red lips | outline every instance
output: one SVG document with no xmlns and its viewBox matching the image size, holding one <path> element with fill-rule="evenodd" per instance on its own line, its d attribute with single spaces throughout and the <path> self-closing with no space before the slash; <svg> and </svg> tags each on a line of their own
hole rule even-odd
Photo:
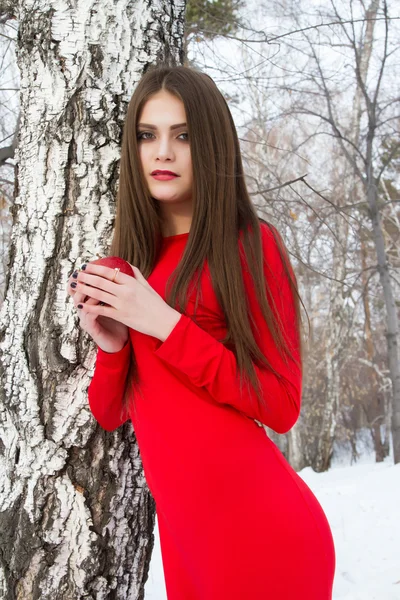
<svg viewBox="0 0 400 600">
<path fill-rule="evenodd" d="M 178 176 L 177 174 L 171 171 L 167 170 L 154 170 L 151 174 L 151 175 L 155 175 L 159 174 L 164 175 Z"/>
</svg>

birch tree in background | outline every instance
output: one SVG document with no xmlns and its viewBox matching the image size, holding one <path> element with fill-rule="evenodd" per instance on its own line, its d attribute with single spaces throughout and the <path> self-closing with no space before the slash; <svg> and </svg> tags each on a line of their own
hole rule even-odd
<svg viewBox="0 0 400 600">
<path fill-rule="evenodd" d="M 298 233 L 304 236 L 308 227 L 304 212 L 316 217 L 318 231 L 314 248 L 320 256 L 327 230 L 331 231 L 333 243 L 326 288 L 330 298 L 325 324 L 328 336 L 324 345 L 326 360 L 326 385 L 315 401 L 323 401 L 314 456 L 308 456 L 316 470 L 325 470 L 329 466 L 335 434 L 339 403 L 343 393 L 339 375 L 341 367 L 352 359 L 344 334 L 349 332 L 349 299 L 356 311 L 357 300 L 352 293 L 359 290 L 360 272 L 365 268 L 378 276 L 384 309 L 382 317 L 386 324 L 387 358 L 392 386 L 392 413 L 391 427 L 395 462 L 400 461 L 400 371 L 397 345 L 398 319 L 393 276 L 396 267 L 389 262 L 384 240 L 384 222 L 394 205 L 385 207 L 378 199 L 384 174 L 388 172 L 400 146 L 397 125 L 400 117 L 398 92 L 394 83 L 398 70 L 398 55 L 400 47 L 396 19 L 395 2 L 371 0 L 367 6 L 358 0 L 339 0 L 312 6 L 306 0 L 300 2 L 266 0 L 264 5 L 267 13 L 274 15 L 275 22 L 265 35 L 267 50 L 257 39 L 257 48 L 251 72 L 257 87 L 267 86 L 264 71 L 254 70 L 261 56 L 268 57 L 268 47 L 274 67 L 265 101 L 272 110 L 273 130 L 293 129 L 291 149 L 287 144 L 278 143 L 283 163 L 293 164 L 295 154 L 300 152 L 308 159 L 312 176 L 314 171 L 314 190 L 326 204 L 322 214 L 320 203 L 305 201 L 304 190 L 311 178 L 301 177 L 306 171 L 295 169 L 286 180 L 299 181 L 285 197 L 286 205 L 274 212 L 271 197 L 265 199 L 265 208 L 273 214 L 278 225 L 289 223 L 288 217 L 293 210 L 300 216 L 299 223 L 289 228 L 291 246 Z M 370 246 L 374 248 L 373 262 L 363 266 L 355 248 L 361 229 L 369 234 Z M 371 412 L 370 426 L 373 430 L 377 455 L 384 452 L 384 441 L 378 442 L 384 420 L 381 407 L 376 406 Z M 390 152 L 385 150 L 385 143 L 390 137 L 394 142 Z M 298 210 L 293 209 L 295 194 L 300 198 Z M 270 143 L 270 136 L 266 136 L 258 145 Z M 273 190 L 282 182 L 277 181 L 267 187 Z M 381 368 L 370 361 L 370 366 L 378 372 Z M 262 31 L 253 30 L 253 34 L 262 38 Z M 354 272 L 354 262 L 358 262 L 358 273 Z M 307 264 L 315 270 L 315 260 Z M 369 375 L 367 386 L 375 380 Z M 269 162 L 266 170 L 275 171 Z M 318 194 L 318 188 L 329 192 Z M 297 259 L 304 260 L 304 251 Z M 334 169 L 342 176 L 337 179 Z"/>
<path fill-rule="evenodd" d="M 389 452 L 390 419 L 388 419 L 390 412 L 386 410 L 380 389 L 380 383 L 376 369 L 377 364 L 376 353 L 371 333 L 368 285 L 368 243 L 364 232 L 370 229 L 367 217 L 371 218 L 372 212 L 363 218 L 359 228 L 359 237 L 361 261 L 361 275 L 364 288 L 363 301 L 365 320 L 365 348 L 367 365 L 369 369 L 370 389 L 369 401 L 364 406 L 366 417 L 373 436 L 377 463 L 383 461 Z M 358 175 L 356 167 L 358 160 L 358 148 L 363 146 L 362 132 L 364 112 L 366 83 L 371 79 L 371 60 L 373 56 L 374 43 L 380 0 L 372 0 L 365 11 L 366 24 L 356 50 L 356 83 L 353 104 L 353 116 L 347 137 L 353 142 L 352 155 L 352 161 L 344 156 L 353 172 L 353 188 L 349 198 L 352 203 L 358 203 L 365 200 L 365 185 Z M 355 39 L 352 46 L 354 51 Z"/>
<path fill-rule="evenodd" d="M 66 301 L 65 284 L 73 268 L 103 252 L 112 237 L 122 126 L 133 89 L 148 64 L 161 60 L 175 65 L 182 62 L 181 44 L 185 2 L 83 1 L 72 3 L 42 0 L 21 0 L 1 5 L 1 16 L 19 21 L 17 56 L 20 73 L 20 96 L 21 116 L 16 157 L 17 172 L 8 278 L 0 318 L 0 598 L 7 599 L 75 600 L 82 598 L 142 599 L 152 550 L 155 507 L 143 475 L 139 451 L 130 421 L 113 433 L 102 431 L 91 416 L 87 403 L 87 389 L 94 367 L 95 349 L 80 329 L 72 303 Z"/>
<path fill-rule="evenodd" d="M 382 177 L 398 150 L 398 144 L 392 154 L 388 155 L 384 164 L 380 161 L 383 140 L 393 133 L 393 127 L 400 117 L 396 94 L 391 94 L 388 88 L 384 89 L 388 76 L 387 69 L 388 62 L 399 50 L 398 40 L 393 36 L 391 18 L 386 0 L 371 0 L 368 8 L 358 2 L 350 1 L 346 9 L 342 3 L 331 2 L 331 17 L 340 29 L 340 39 L 352 57 L 352 69 L 354 76 L 355 97 L 353 106 L 355 113 L 354 127 L 350 132 L 333 99 L 331 79 L 320 58 L 320 40 L 314 41 L 307 31 L 302 34 L 307 42 L 310 61 L 314 63 L 314 76 L 306 78 L 306 83 L 291 109 L 298 114 L 306 114 L 320 120 L 322 128 L 328 128 L 337 141 L 345 158 L 359 181 L 362 196 L 367 205 L 371 232 L 376 252 L 377 268 L 386 311 L 386 330 L 388 365 L 392 384 L 392 438 L 395 464 L 400 462 L 400 368 L 398 348 L 398 317 L 382 225 L 382 211 L 379 205 L 379 193 Z M 325 460 L 333 441 L 333 421 L 327 412 L 324 417 L 320 447 L 321 461 Z M 376 50 L 374 75 L 369 77 L 369 69 L 378 19 L 382 22 L 383 33 L 380 45 Z M 349 13 L 355 22 L 354 11 L 362 11 L 361 17 L 365 21 L 360 34 L 354 22 L 348 23 Z M 323 98 L 323 106 L 317 102 L 311 105 L 309 93 Z"/>
<path fill-rule="evenodd" d="M 326 346 L 327 384 L 326 402 L 321 413 L 321 429 L 318 439 L 315 466 L 317 471 L 327 470 L 331 460 L 340 400 L 340 376 L 343 366 L 349 341 L 345 332 L 349 330 L 349 320 L 346 313 L 346 298 L 342 283 L 346 279 L 347 263 L 346 258 L 349 234 L 349 222 L 343 213 L 343 207 L 350 202 L 357 202 L 363 194 L 356 168 L 358 151 L 362 144 L 361 136 L 362 102 L 362 93 L 361 82 L 366 82 L 371 58 L 373 39 L 379 2 L 374 0 L 364 16 L 366 20 L 359 39 L 354 35 L 352 42 L 356 53 L 355 67 L 356 77 L 351 119 L 345 135 L 349 142 L 348 156 L 342 152 L 343 167 L 341 171 L 344 175 L 342 185 L 338 185 L 335 203 L 339 210 L 334 214 L 335 232 L 332 269 L 335 282 L 330 288 L 330 320 L 327 328 L 329 341 Z M 310 42 L 312 55 L 317 64 L 321 86 L 327 102 L 330 116 L 335 112 L 324 73 L 321 78 L 322 67 L 314 45 Z"/>
</svg>

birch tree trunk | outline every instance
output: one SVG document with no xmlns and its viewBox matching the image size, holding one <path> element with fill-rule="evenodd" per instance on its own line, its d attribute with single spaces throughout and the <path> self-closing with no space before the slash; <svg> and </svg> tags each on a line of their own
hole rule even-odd
<svg viewBox="0 0 400 600">
<path fill-rule="evenodd" d="M 7 14 L 19 20 L 18 59 L 21 76 L 21 122 L 17 155 L 17 178 L 8 276 L 0 320 L 0 598 L 20 600 L 142 599 L 153 545 L 155 507 L 144 478 L 139 451 L 130 422 L 114 432 L 108 433 L 98 427 L 88 408 L 87 390 L 94 368 L 95 348 L 89 337 L 80 329 L 76 312 L 65 291 L 67 279 L 73 268 L 105 251 L 112 233 L 122 126 L 131 94 L 146 65 L 157 61 L 182 62 L 181 46 L 185 1 L 130 2 L 126 0 L 78 1 L 19 0 Z"/>
<path fill-rule="evenodd" d="M 322 429 L 321 434 L 318 438 L 316 464 L 316 471 L 326 470 L 330 464 L 340 399 L 340 367 L 338 359 L 346 344 L 346 337 L 341 330 L 345 317 L 343 309 L 343 290 L 341 285 L 334 284 L 330 289 L 330 322 L 326 356 L 327 372 L 327 396 L 322 415 Z M 366 81 L 371 57 L 375 22 L 379 0 L 372 0 L 370 7 L 366 12 L 367 21 L 364 35 L 357 50 L 358 56 L 357 70 L 362 82 Z M 335 246 L 333 256 L 333 276 L 339 281 L 344 281 L 346 274 L 346 251 L 348 232 L 348 223 L 343 213 L 337 213 L 335 218 L 336 224 L 335 230 L 337 234 L 334 242 Z M 354 148 L 358 148 L 360 140 L 360 127 L 362 115 L 362 91 L 360 83 L 356 78 L 356 87 L 353 101 L 352 120 L 348 137 L 353 140 Z M 353 163 L 346 164 L 346 158 L 342 158 L 344 173 L 349 167 L 352 174 L 349 185 L 344 184 L 346 203 L 354 202 L 363 194 L 362 185 L 353 166 L 357 159 L 355 149 L 353 155 Z M 349 177 L 344 176 L 345 183 Z"/>
<path fill-rule="evenodd" d="M 371 365 L 370 374 L 371 382 L 370 386 L 371 392 L 368 405 L 364 408 L 373 439 L 377 463 L 383 461 L 387 453 L 385 449 L 387 444 L 382 442 L 382 424 L 385 417 L 383 399 L 379 391 L 379 384 L 374 366 L 375 361 L 372 334 L 370 323 L 369 296 L 366 292 L 362 294 L 365 316 L 365 352 Z M 363 93 L 362 86 L 366 84 L 368 76 L 370 63 L 373 49 L 374 33 L 379 5 L 379 0 L 372 0 L 366 12 L 365 34 L 359 49 L 359 60 L 358 77 L 353 105 L 353 131 L 351 135 L 355 148 L 361 147 L 360 133 L 363 114 Z M 361 278 L 363 286 L 367 286 L 367 276 L 366 247 L 365 242 L 362 238 L 362 226 L 360 229 Z M 356 203 L 365 200 L 365 190 L 354 168 L 354 186 L 352 202 Z M 357 158 L 355 150 L 353 156 L 353 164 L 356 164 Z"/>
<path fill-rule="evenodd" d="M 321 409 L 319 433 L 317 437 L 316 452 L 312 467 L 319 473 L 329 468 L 333 451 L 340 397 L 340 372 L 349 333 L 349 321 L 343 295 L 343 282 L 346 277 L 346 261 L 348 238 L 348 222 L 341 213 L 337 212 L 334 218 L 334 231 L 335 231 L 332 263 L 332 274 L 333 278 L 329 291 L 329 306 L 326 341 L 325 345 L 326 351 L 325 357 L 326 371 L 326 395 Z M 336 204 L 343 204 L 343 195 L 341 200 Z"/>
<path fill-rule="evenodd" d="M 376 165 L 375 152 L 378 141 L 376 135 L 379 121 L 382 117 L 378 103 L 381 81 L 389 52 L 388 45 L 389 32 L 387 6 L 383 1 L 383 12 L 386 18 L 385 27 L 385 47 L 377 84 L 373 94 L 367 95 L 367 77 L 373 45 L 375 24 L 380 2 L 379 0 L 371 0 L 370 4 L 366 13 L 368 20 L 365 37 L 356 70 L 359 102 L 361 106 L 361 96 L 365 96 L 368 119 L 368 128 L 366 138 L 365 167 L 365 174 L 362 180 L 364 193 L 368 203 L 372 232 L 376 251 L 379 277 L 382 288 L 386 311 L 386 333 L 389 369 L 392 383 L 392 408 L 391 413 L 394 462 L 400 463 L 400 368 L 398 346 L 398 322 L 397 309 L 393 292 L 393 285 L 389 271 L 390 267 L 386 253 L 382 222 L 382 210 L 378 205 L 378 191 L 380 183 L 379 169 Z"/>
<path fill-rule="evenodd" d="M 378 376 L 378 372 L 376 368 L 375 351 L 373 340 L 371 321 L 370 299 L 368 291 L 367 270 L 367 246 L 360 229 L 360 249 L 362 264 L 361 279 L 363 286 L 363 302 L 365 318 L 365 350 L 366 358 L 365 362 L 369 365 L 370 393 L 367 404 L 364 408 L 366 417 L 371 433 L 374 445 L 376 462 L 382 462 L 389 454 L 389 435 L 390 427 L 385 427 L 387 416 L 386 412 L 385 399 Z"/>
</svg>

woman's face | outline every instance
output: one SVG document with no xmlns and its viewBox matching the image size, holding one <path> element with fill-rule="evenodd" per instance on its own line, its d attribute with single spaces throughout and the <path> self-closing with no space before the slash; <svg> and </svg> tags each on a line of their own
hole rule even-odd
<svg viewBox="0 0 400 600">
<path fill-rule="evenodd" d="M 163 204 L 180 205 L 184 203 L 191 205 L 192 195 L 192 167 L 190 147 L 187 130 L 185 109 L 182 101 L 165 90 L 161 90 L 155 94 L 146 102 L 138 119 L 137 133 L 138 149 L 146 181 L 150 190 L 151 196 Z M 178 175 L 169 179 L 157 179 L 151 173 L 156 170 L 167 170 Z"/>
</svg>

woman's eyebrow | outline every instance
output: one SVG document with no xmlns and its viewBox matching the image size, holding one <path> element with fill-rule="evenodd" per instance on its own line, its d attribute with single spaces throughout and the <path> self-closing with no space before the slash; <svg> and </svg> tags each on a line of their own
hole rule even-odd
<svg viewBox="0 0 400 600">
<path fill-rule="evenodd" d="M 140 123 L 139 122 L 138 127 L 144 127 L 150 129 L 156 130 L 157 128 L 156 126 L 149 124 L 144 123 Z M 185 123 L 178 123 L 180 124 L 175 124 L 170 126 L 171 131 L 172 130 L 188 125 Z"/>
</svg>

